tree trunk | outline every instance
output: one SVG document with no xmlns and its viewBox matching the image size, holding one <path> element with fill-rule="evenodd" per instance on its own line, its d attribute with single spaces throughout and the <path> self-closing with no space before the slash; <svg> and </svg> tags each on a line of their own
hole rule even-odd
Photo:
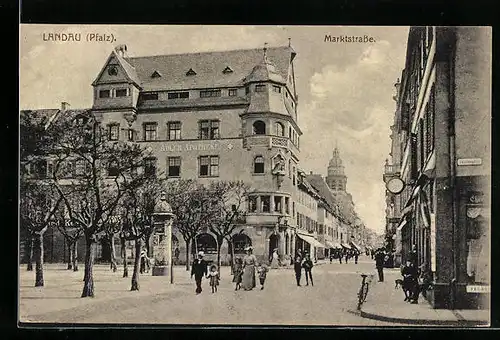
<svg viewBox="0 0 500 340">
<path fill-rule="evenodd" d="M 220 272 L 221 262 L 221 249 L 223 241 L 223 239 L 219 239 L 219 237 L 217 237 L 217 265 L 219 269 L 219 273 Z"/>
<path fill-rule="evenodd" d="M 190 251 L 190 240 L 185 239 L 186 247 L 186 271 L 189 271 L 190 269 L 190 255 L 189 257 Z"/>
<path fill-rule="evenodd" d="M 228 249 L 230 249 L 230 272 L 232 276 L 234 273 L 234 246 L 232 242 L 228 239 L 226 239 L 226 241 L 228 244 Z"/>
<path fill-rule="evenodd" d="M 71 240 L 67 239 L 68 241 L 68 257 L 67 270 L 72 270 L 73 268 L 73 252 L 72 247 L 73 243 Z"/>
<path fill-rule="evenodd" d="M 81 297 L 94 297 L 93 267 L 94 253 L 95 240 L 93 239 L 93 235 L 86 235 L 86 247 L 85 266 L 84 281 L 84 285 Z"/>
<path fill-rule="evenodd" d="M 124 238 L 121 238 L 121 252 L 123 260 L 123 277 L 128 277 L 128 270 L 126 248 L 126 243 Z"/>
<path fill-rule="evenodd" d="M 35 287 L 43 287 L 44 285 L 43 270 L 43 233 L 40 233 L 40 234 L 36 236 L 34 244 L 35 247 L 34 252 L 36 264 Z"/>
<path fill-rule="evenodd" d="M 111 252 L 111 268 L 113 272 L 116 272 L 117 270 L 117 266 L 115 250 L 115 246 L 114 241 L 115 237 L 113 233 L 110 237 L 111 246 L 110 244 Z"/>
<path fill-rule="evenodd" d="M 152 233 L 150 232 L 146 234 L 145 239 L 145 244 L 147 256 L 151 258 L 152 257 L 151 250 L 151 237 Z"/>
<path fill-rule="evenodd" d="M 78 251 L 77 253 L 78 240 L 75 240 L 73 243 L 72 252 L 73 270 L 74 272 L 78 271 L 78 255 L 77 257 Z"/>
<path fill-rule="evenodd" d="M 27 262 L 27 271 L 33 271 L 33 253 L 34 241 L 34 237 L 35 236 L 31 235 L 29 237 L 29 252 Z"/>
<path fill-rule="evenodd" d="M 142 238 L 140 238 L 135 240 L 135 252 L 134 267 L 131 284 L 131 291 L 138 291 L 140 287 L 139 286 L 139 272 L 141 257 L 142 242 Z"/>
</svg>

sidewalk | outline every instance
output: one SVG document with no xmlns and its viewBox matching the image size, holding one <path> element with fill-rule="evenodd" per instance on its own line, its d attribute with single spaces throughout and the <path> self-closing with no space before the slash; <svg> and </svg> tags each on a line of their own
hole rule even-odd
<svg viewBox="0 0 500 340">
<path fill-rule="evenodd" d="M 399 269 L 386 269 L 384 271 L 384 282 L 378 282 L 378 277 L 375 271 L 373 280 L 369 287 L 367 298 L 361 308 L 360 315 L 366 318 L 382 321 L 413 325 L 428 326 L 460 326 L 464 327 L 483 326 L 489 325 L 489 310 L 459 310 L 433 309 L 424 297 L 420 296 L 418 304 L 411 304 L 404 301 L 404 294 L 401 288 L 395 289 L 395 279 L 401 278 Z"/>
</svg>

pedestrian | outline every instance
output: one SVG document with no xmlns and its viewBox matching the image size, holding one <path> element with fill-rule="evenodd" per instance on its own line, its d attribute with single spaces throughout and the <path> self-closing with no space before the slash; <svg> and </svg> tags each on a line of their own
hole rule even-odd
<svg viewBox="0 0 500 340">
<path fill-rule="evenodd" d="M 333 257 L 334 256 L 332 250 L 330 250 L 329 259 L 331 264 L 332 263 Z"/>
<path fill-rule="evenodd" d="M 344 251 L 343 249 L 339 249 L 337 252 L 338 260 L 339 258 L 339 263 L 342 264 L 342 259 L 344 255 L 343 253 Z"/>
<path fill-rule="evenodd" d="M 413 244 L 412 247 L 412 249 L 409 255 L 409 260 L 417 269 L 418 265 L 418 257 L 417 248 L 415 244 Z"/>
<path fill-rule="evenodd" d="M 210 266 L 210 270 L 207 276 L 207 279 L 209 279 L 209 285 L 211 286 L 212 292 L 213 293 L 217 292 L 217 287 L 219 284 L 220 277 L 219 273 L 215 264 L 214 264 Z"/>
<path fill-rule="evenodd" d="M 417 267 L 413 264 L 411 260 L 408 260 L 403 268 L 402 272 L 403 276 L 403 288 L 410 292 L 409 298 L 405 300 L 413 304 L 417 304 L 418 302 L 419 289 L 418 280 L 418 271 Z"/>
<path fill-rule="evenodd" d="M 141 251 L 140 258 L 140 272 L 141 274 L 147 272 L 149 272 L 150 266 L 150 260 L 147 255 L 146 251 L 144 249 Z"/>
<path fill-rule="evenodd" d="M 302 264 L 303 269 L 304 268 L 306 280 L 306 286 L 310 285 L 309 284 L 309 278 L 311 282 L 312 287 L 313 285 L 312 271 L 313 263 L 310 258 L 309 254 L 307 254 Z"/>
<path fill-rule="evenodd" d="M 207 276 L 207 262 L 203 259 L 204 255 L 204 251 L 200 251 L 198 254 L 198 258 L 194 260 L 192 264 L 191 277 L 192 278 L 194 274 L 196 285 L 196 291 L 195 289 L 196 294 L 200 294 L 202 291 L 201 283 L 202 279 L 206 274 Z"/>
<path fill-rule="evenodd" d="M 243 262 L 242 286 L 245 291 L 249 291 L 256 287 L 255 268 L 257 261 L 256 257 L 252 254 L 253 248 L 248 246 L 245 250 L 246 250 L 247 255 L 244 257 Z"/>
<path fill-rule="evenodd" d="M 372 249 L 371 248 L 370 253 L 371 258 L 373 261 L 374 257 L 375 251 Z"/>
<path fill-rule="evenodd" d="M 177 265 L 179 264 L 179 260 L 180 252 L 179 247 L 178 249 L 177 245 L 174 251 L 175 264 Z"/>
<path fill-rule="evenodd" d="M 382 282 L 384 281 L 383 267 L 384 269 L 384 261 L 385 255 L 383 249 L 380 248 L 376 251 L 375 256 L 376 268 L 378 272 L 379 280 L 377 281 Z"/>
<path fill-rule="evenodd" d="M 295 259 L 293 263 L 293 268 L 295 272 L 295 279 L 297 282 L 297 286 L 301 287 L 300 286 L 300 278 L 302 275 L 302 258 L 300 255 L 296 255 L 298 256 L 295 256 Z"/>
<path fill-rule="evenodd" d="M 359 263 L 358 262 L 358 260 L 359 254 L 360 254 L 358 250 L 355 250 L 354 253 L 355 264 Z"/>
<path fill-rule="evenodd" d="M 345 253 L 345 263 L 347 264 L 350 257 L 350 250 L 346 250 Z"/>
<path fill-rule="evenodd" d="M 278 248 L 274 249 L 270 260 L 272 270 L 273 269 L 277 269 L 279 266 L 279 261 Z"/>
<path fill-rule="evenodd" d="M 235 289 L 235 290 L 239 290 L 241 287 L 242 278 L 243 272 L 243 264 L 242 259 L 238 257 L 238 258 L 235 259 L 235 263 L 233 271 L 233 282 L 236 284 Z"/>
<path fill-rule="evenodd" d="M 258 263 L 257 272 L 259 276 L 260 286 L 261 284 L 261 290 L 265 289 L 264 288 L 264 285 L 266 278 L 268 270 L 267 266 L 263 265 L 265 264 Z"/>
</svg>

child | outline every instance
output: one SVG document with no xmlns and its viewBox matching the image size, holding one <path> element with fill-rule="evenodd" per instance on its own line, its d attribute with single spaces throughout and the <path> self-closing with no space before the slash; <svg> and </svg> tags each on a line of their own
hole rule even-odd
<svg viewBox="0 0 500 340">
<path fill-rule="evenodd" d="M 258 272 L 262 291 L 264 289 L 264 285 L 268 269 L 265 265 L 259 263 L 258 265 L 257 272 Z"/>
<path fill-rule="evenodd" d="M 219 280 L 220 278 L 219 273 L 217 270 L 217 266 L 215 265 L 211 265 L 210 270 L 210 271 L 207 276 L 207 279 L 211 279 L 209 283 L 212 289 L 212 293 L 217 292 L 217 287 L 219 284 Z"/>
<path fill-rule="evenodd" d="M 242 259 L 240 258 L 236 258 L 235 260 L 235 264 L 233 270 L 233 282 L 237 283 L 236 284 L 235 290 L 239 290 L 241 287 L 241 286 L 243 271 L 242 264 L 243 266 Z"/>
</svg>

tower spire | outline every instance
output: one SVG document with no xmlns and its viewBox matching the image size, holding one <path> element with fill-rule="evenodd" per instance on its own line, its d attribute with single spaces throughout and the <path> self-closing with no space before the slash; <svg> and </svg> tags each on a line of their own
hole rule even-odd
<svg viewBox="0 0 500 340">
<path fill-rule="evenodd" d="M 268 45 L 266 41 L 264 44 L 263 53 L 263 57 L 265 62 L 267 62 L 267 45 Z"/>
</svg>

